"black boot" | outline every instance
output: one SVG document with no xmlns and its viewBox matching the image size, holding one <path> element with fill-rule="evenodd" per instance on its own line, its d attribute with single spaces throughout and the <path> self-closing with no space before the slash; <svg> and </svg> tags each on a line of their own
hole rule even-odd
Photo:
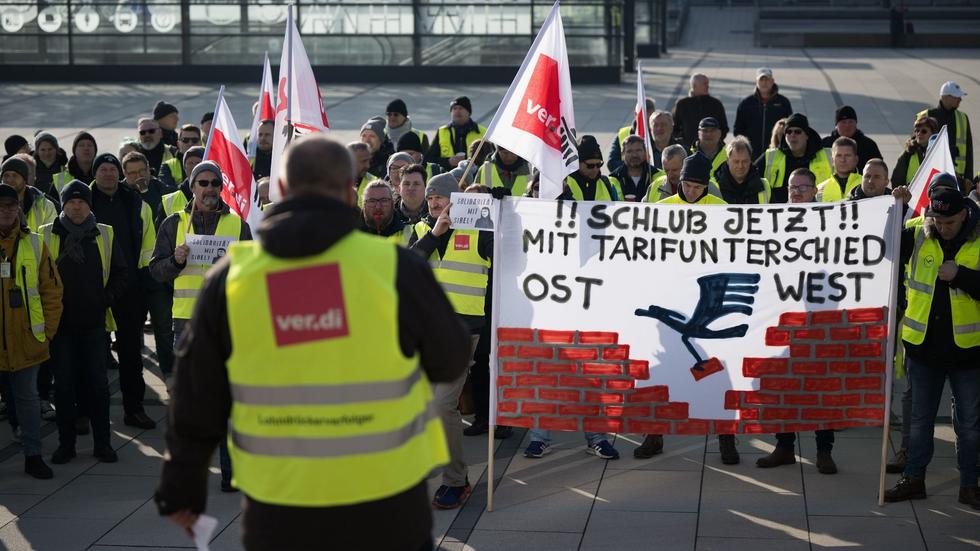
<svg viewBox="0 0 980 551">
<path fill-rule="evenodd" d="M 76 457 L 76 452 L 74 448 L 60 445 L 52 455 L 51 460 L 52 464 L 63 464 L 68 463 L 72 459 Z"/>
<path fill-rule="evenodd" d="M 958 501 L 960 503 L 968 505 L 974 509 L 980 510 L 980 488 L 975 486 L 973 487 L 961 487 L 959 493 Z"/>
<path fill-rule="evenodd" d="M 735 443 L 735 435 L 718 435 L 719 447 L 721 454 L 721 459 L 723 464 L 729 465 L 740 464 L 740 456 Z"/>
<path fill-rule="evenodd" d="M 824 474 L 836 474 L 838 471 L 835 461 L 833 459 L 830 451 L 818 451 L 816 465 L 819 473 Z"/>
<path fill-rule="evenodd" d="M 43 458 L 39 455 L 25 457 L 25 472 L 31 476 L 38 479 L 49 479 L 53 478 L 53 471 L 44 463 Z"/>
<path fill-rule="evenodd" d="M 664 441 L 662 435 L 648 434 L 645 438 L 642 444 L 634 450 L 633 454 L 636 459 L 648 459 L 663 452 Z"/>
<path fill-rule="evenodd" d="M 924 479 L 913 479 L 903 475 L 894 487 L 885 491 L 884 497 L 884 501 L 889 502 L 897 502 L 915 499 L 925 499 L 927 496 L 924 483 Z"/>
<path fill-rule="evenodd" d="M 771 468 L 786 465 L 795 464 L 796 460 L 795 455 L 795 451 L 793 448 L 785 449 L 777 446 L 769 455 L 758 459 L 757 462 L 757 467 L 764 468 Z"/>
<path fill-rule="evenodd" d="M 476 436 L 488 433 L 489 428 L 488 423 L 483 421 L 479 421 L 475 420 L 470 426 L 464 428 L 463 431 L 464 436 Z"/>
</svg>

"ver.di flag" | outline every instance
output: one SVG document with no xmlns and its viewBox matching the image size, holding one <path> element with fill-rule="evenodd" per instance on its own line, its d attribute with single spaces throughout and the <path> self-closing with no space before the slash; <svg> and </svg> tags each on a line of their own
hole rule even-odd
<svg viewBox="0 0 980 551">
<path fill-rule="evenodd" d="M 948 141 L 948 133 L 944 125 L 935 139 L 929 147 L 921 162 L 919 167 L 908 187 L 912 197 L 906 217 L 911 218 L 918 216 L 925 210 L 929 203 L 928 192 L 929 185 L 934 177 L 941 173 L 947 173 L 955 176 L 955 166 L 951 157 Z"/>
<path fill-rule="evenodd" d="M 643 83 L 643 71 L 641 61 L 637 61 L 637 101 L 634 114 L 634 120 L 635 134 L 643 138 L 644 142 L 644 146 L 647 153 L 648 163 L 654 164 L 652 141 L 651 133 L 649 127 L 649 116 L 646 105 L 646 96 Z"/>
<path fill-rule="evenodd" d="M 267 51 L 264 58 L 264 66 L 257 109 L 254 114 L 249 136 L 247 154 L 250 159 L 254 159 L 256 155 L 259 127 L 263 121 L 275 119 L 274 91 L 272 84 L 271 68 Z"/>
<path fill-rule="evenodd" d="M 293 139 L 305 134 L 330 130 L 317 83 L 305 49 L 293 18 L 293 10 L 291 6 L 288 11 L 284 46 L 280 62 L 273 147 L 270 174 L 270 200 L 275 203 L 281 200 L 278 183 L 283 153 L 287 144 Z"/>
<path fill-rule="evenodd" d="M 574 111 L 565 38 L 557 1 L 543 24 L 487 131 L 486 139 L 513 152 L 528 161 L 541 172 L 540 198 L 553 199 L 561 194 L 565 178 L 578 168 Z"/>
<path fill-rule="evenodd" d="M 231 112 L 223 98 L 224 87 L 222 86 L 215 109 L 214 120 L 208 140 L 205 160 L 215 161 L 221 169 L 223 178 L 221 197 L 228 207 L 252 228 L 256 228 L 262 217 L 259 201 L 258 187 L 255 182 L 251 167 L 245 153 L 239 133 Z"/>
</svg>

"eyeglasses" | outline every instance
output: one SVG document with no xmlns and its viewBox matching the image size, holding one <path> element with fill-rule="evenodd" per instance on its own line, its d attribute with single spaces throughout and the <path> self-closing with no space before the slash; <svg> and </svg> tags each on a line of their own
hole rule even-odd
<svg viewBox="0 0 980 551">
<path fill-rule="evenodd" d="M 139 134 L 142 135 L 146 135 L 156 133 L 159 129 L 160 128 L 155 128 L 153 129 L 143 130 L 139 130 Z"/>
<path fill-rule="evenodd" d="M 187 144 L 195 144 L 200 142 L 200 138 L 194 137 L 185 137 L 180 139 L 181 142 Z"/>
<path fill-rule="evenodd" d="M 385 198 L 381 199 L 369 199 L 364 201 L 365 206 L 375 207 L 383 205 L 392 204 L 392 199 Z"/>
<path fill-rule="evenodd" d="M 602 162 L 597 162 L 599 163 L 585 163 L 585 166 L 589 169 L 596 169 L 601 168 L 602 164 Z"/>
<path fill-rule="evenodd" d="M 784 130 L 786 135 L 800 134 L 804 134 L 804 130 L 799 128 L 788 128 Z"/>
<path fill-rule="evenodd" d="M 223 185 L 222 179 L 215 179 L 211 180 L 203 179 L 199 179 L 194 182 L 201 187 L 205 187 L 209 186 L 218 188 Z"/>
<path fill-rule="evenodd" d="M 815 188 L 815 185 L 795 185 L 788 187 L 789 191 L 793 193 L 801 193 L 811 188 Z"/>
</svg>

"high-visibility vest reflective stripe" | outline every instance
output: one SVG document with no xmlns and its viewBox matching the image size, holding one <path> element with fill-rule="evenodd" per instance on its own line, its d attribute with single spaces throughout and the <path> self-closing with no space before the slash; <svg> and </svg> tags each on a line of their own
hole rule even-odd
<svg viewBox="0 0 980 551">
<path fill-rule="evenodd" d="M 142 226 L 142 240 L 138 268 L 143 268 L 148 267 L 151 260 L 156 239 L 155 227 L 153 223 L 153 215 L 151 209 L 147 203 L 142 202 L 140 215 Z"/>
<path fill-rule="evenodd" d="M 728 203 L 720 198 L 710 193 L 707 193 L 700 199 L 694 203 L 689 203 L 677 194 L 657 202 L 660 204 L 676 204 L 699 205 L 725 205 Z"/>
<path fill-rule="evenodd" d="M 907 185 L 911 183 L 920 165 L 920 160 L 917 153 L 910 154 L 908 166 L 906 173 L 905 185 Z"/>
<path fill-rule="evenodd" d="M 908 277 L 906 282 L 908 302 L 903 321 L 902 339 L 916 346 L 924 341 L 929 322 L 929 316 L 939 270 L 944 258 L 943 251 L 937 239 L 925 237 L 925 230 L 923 225 L 915 228 L 915 244 L 909 264 Z M 962 290 L 949 288 L 954 343 L 961 348 L 980 346 L 980 301 L 975 300 Z M 980 269 L 980 239 L 973 239 L 963 244 L 955 256 L 955 261 L 957 265 L 976 270 Z"/>
<path fill-rule="evenodd" d="M 773 190 L 785 186 L 789 175 L 785 174 L 786 170 L 786 157 L 784 152 L 778 149 L 771 148 L 765 152 L 766 167 L 764 176 Z M 823 155 L 818 154 L 813 157 L 810 162 L 808 168 L 815 174 L 817 183 L 832 177 L 833 173 L 829 148 L 822 148 Z"/>
<path fill-rule="evenodd" d="M 492 188 L 498 188 L 505 187 L 495 163 L 491 161 L 485 162 L 479 175 L 478 183 L 485 185 Z M 528 175 L 516 175 L 510 191 L 512 196 L 521 196 L 525 194 L 527 189 Z"/>
<path fill-rule="evenodd" d="M 479 230 L 454 230 L 443 257 L 439 258 L 439 251 L 435 250 L 429 258 L 429 262 L 435 276 L 458 314 L 464 315 L 483 316 L 485 312 L 485 301 L 490 261 L 481 257 L 478 251 Z M 413 226 L 418 239 L 425 235 L 432 228 L 422 219 Z"/>
<path fill-rule="evenodd" d="M 38 233 L 42 225 L 52 223 L 57 216 L 57 212 L 53 204 L 47 198 L 42 195 L 37 195 L 30 209 L 26 214 L 26 223 L 33 233 Z"/>
<path fill-rule="evenodd" d="M 618 182 L 611 182 L 606 176 L 600 176 L 597 185 L 594 201 L 617 201 L 622 200 L 622 192 Z M 571 191 L 574 200 L 584 201 L 584 194 L 581 187 L 578 183 L 571 175 L 566 178 L 566 183 Z M 605 185 L 598 185 L 600 183 Z"/>
<path fill-rule="evenodd" d="M 211 266 L 207 265 L 193 265 L 188 263 L 181 271 L 179 276 L 174 280 L 174 289 L 172 314 L 175 319 L 190 319 L 193 312 L 193 308 L 203 282 L 204 275 Z M 221 214 L 213 236 L 230 237 L 237 241 L 241 234 L 241 219 L 235 213 Z M 175 241 L 178 246 L 184 244 L 188 230 L 189 222 L 191 214 L 184 211 L 180 211 Z M 192 226 L 189 233 L 194 234 Z"/>
<path fill-rule="evenodd" d="M 967 150 L 967 137 L 969 133 L 969 122 L 966 114 L 957 109 L 954 113 L 956 135 L 954 144 L 957 155 L 954 161 L 955 170 L 958 176 L 965 177 Z M 924 116 L 928 116 L 928 108 L 918 113 L 916 119 Z"/>
<path fill-rule="evenodd" d="M 360 209 L 363 205 L 363 194 L 365 189 L 369 183 L 373 181 L 379 179 L 371 173 L 366 173 L 361 179 L 359 183 L 356 191 L 357 197 L 357 204 Z"/>
<path fill-rule="evenodd" d="M 418 356 L 404 357 L 399 341 L 396 246 L 358 231 L 350 233 L 321 254 L 287 260 L 267 254 L 254 242 L 238 242 L 229 249 L 230 266 L 225 287 L 232 351 L 226 365 L 233 399 L 228 445 L 234 467 L 234 484 L 253 500 L 284 506 L 337 506 L 373 501 L 401 493 L 425 480 L 431 470 L 449 460 L 441 421 L 430 405 L 432 394 L 428 380 L 420 373 Z M 279 344 L 277 334 L 288 332 L 309 333 L 292 323 L 297 318 L 314 318 L 322 312 L 297 310 L 296 301 L 279 302 L 283 294 L 297 294 L 314 309 L 320 293 L 343 312 L 339 319 L 345 334 Z M 304 289 L 269 288 L 272 274 L 335 266 L 339 275 L 336 287 L 323 286 L 321 281 L 310 281 Z"/>
<path fill-rule="evenodd" d="M 37 233 L 32 232 L 21 236 L 14 265 L 14 283 L 16 288 L 20 289 L 27 305 L 27 313 L 31 331 L 37 341 L 44 342 L 46 338 L 44 312 L 39 290 L 39 278 L 40 264 L 42 252 L 40 239 Z"/>
<path fill-rule="evenodd" d="M 453 139 L 450 127 L 448 125 L 439 127 L 437 134 L 440 146 L 440 156 L 443 158 L 452 158 L 456 153 L 453 147 Z M 467 153 L 472 143 L 484 136 L 486 128 L 478 124 L 478 131 L 470 131 L 465 138 L 466 150 L 461 153 Z"/>
<path fill-rule="evenodd" d="M 112 245 L 114 240 L 114 231 L 112 227 L 101 223 L 96 223 L 100 235 L 96 242 L 101 263 L 103 287 L 107 287 L 111 266 Z M 40 232 L 47 247 L 52 262 L 56 262 L 59 257 L 60 249 L 60 236 L 53 233 L 53 224 L 42 225 Z M 106 309 L 106 330 L 111 331 L 117 329 L 110 308 Z"/>
<path fill-rule="evenodd" d="M 824 202 L 837 202 L 842 201 L 849 197 L 852 190 L 861 185 L 862 179 L 862 175 L 857 173 L 850 173 L 845 184 L 845 190 L 841 192 L 840 186 L 836 178 L 832 176 L 831 178 L 821 182 L 818 186 L 817 200 Z"/>
<path fill-rule="evenodd" d="M 66 170 L 65 170 L 52 176 L 52 182 L 59 195 L 64 187 L 69 183 L 74 180 L 73 176 Z"/>
<path fill-rule="evenodd" d="M 162 204 L 165 215 L 166 218 L 181 210 L 190 202 L 182 190 L 177 191 L 164 195 L 162 199 Z"/>
<path fill-rule="evenodd" d="M 172 158 L 162 163 L 162 165 L 166 165 L 169 169 L 171 175 L 175 182 L 182 182 L 184 178 L 183 168 L 181 160 L 177 158 Z"/>
</svg>

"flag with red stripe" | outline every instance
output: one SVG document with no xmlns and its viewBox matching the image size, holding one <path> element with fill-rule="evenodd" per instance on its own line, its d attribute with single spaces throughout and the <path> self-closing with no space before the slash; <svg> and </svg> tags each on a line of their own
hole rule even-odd
<svg viewBox="0 0 980 551">
<path fill-rule="evenodd" d="M 940 173 L 946 173 L 956 176 L 955 168 L 950 151 L 946 126 L 943 126 L 938 135 L 937 139 L 932 142 L 922 160 L 918 169 L 908 187 L 912 197 L 909 203 L 909 208 L 905 218 L 912 218 L 920 215 L 929 206 L 928 189 L 933 178 Z"/>
<path fill-rule="evenodd" d="M 271 67 L 267 51 L 264 60 L 264 67 L 258 103 L 258 107 L 254 114 L 249 136 L 247 155 L 251 159 L 255 159 L 258 137 L 258 130 L 262 121 L 275 120 L 275 106 L 274 102 L 275 94 L 272 84 Z"/>
<path fill-rule="evenodd" d="M 262 218 L 258 189 L 235 122 L 223 96 L 224 87 L 222 87 L 215 110 L 211 133 L 207 143 L 206 159 L 216 162 L 221 168 L 224 180 L 221 195 L 224 202 L 254 230 Z"/>
</svg>

